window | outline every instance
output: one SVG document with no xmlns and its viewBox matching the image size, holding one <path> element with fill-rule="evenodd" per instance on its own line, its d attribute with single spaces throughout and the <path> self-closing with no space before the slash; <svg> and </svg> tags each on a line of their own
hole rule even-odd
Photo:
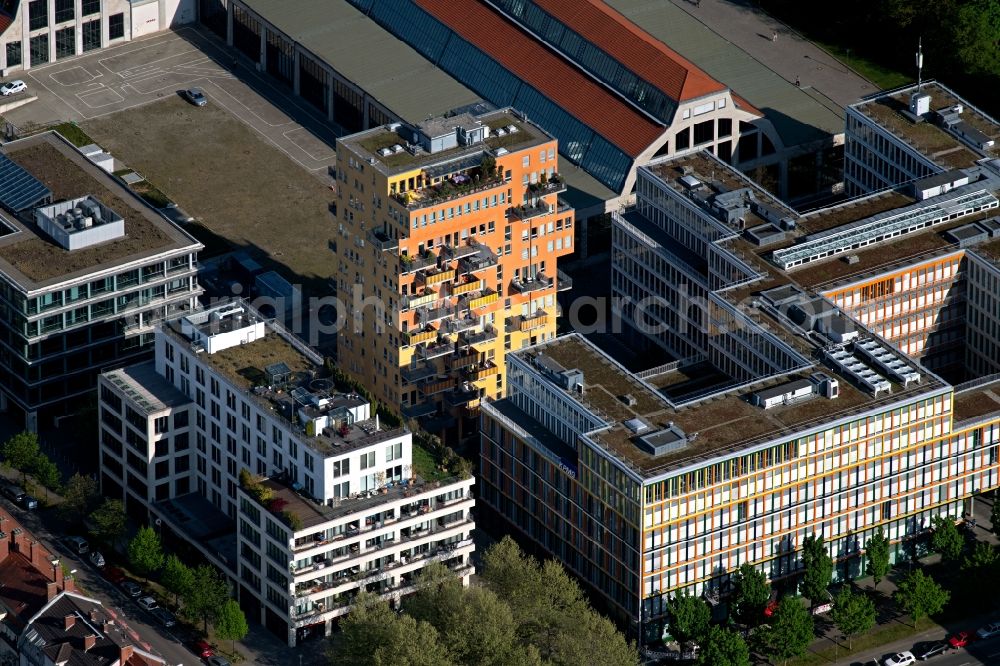
<svg viewBox="0 0 1000 666">
<path fill-rule="evenodd" d="M 333 473 L 334 477 L 339 477 L 350 473 L 350 468 L 349 459 L 344 459 L 335 461 L 334 460 L 333 467 Z"/>
<path fill-rule="evenodd" d="M 124 38 L 124 13 L 120 13 L 109 16 L 108 22 L 109 30 L 109 40 Z"/>
<path fill-rule="evenodd" d="M 48 0 L 32 0 L 29 4 L 29 30 L 33 30 L 46 27 L 48 24 Z"/>
<path fill-rule="evenodd" d="M 374 466 L 375 464 L 375 456 L 374 452 L 368 452 L 370 453 L 361 454 L 360 459 L 360 469 L 364 470 Z"/>
<path fill-rule="evenodd" d="M 11 42 L 6 45 L 6 67 L 10 68 L 11 67 L 22 65 L 22 45 L 20 41 L 16 42 Z"/>
<path fill-rule="evenodd" d="M 401 442 L 396 443 L 386 447 L 386 462 L 389 462 L 398 459 L 402 457 Z"/>
<path fill-rule="evenodd" d="M 84 16 L 100 13 L 100 7 L 101 3 L 100 0 L 81 0 L 81 14 Z"/>
<path fill-rule="evenodd" d="M 48 63 L 49 59 L 49 38 L 47 34 L 43 34 L 30 38 L 30 63 L 33 67 Z"/>
<path fill-rule="evenodd" d="M 101 24 L 100 19 L 87 22 L 82 25 L 82 47 L 84 53 L 101 47 Z"/>
<path fill-rule="evenodd" d="M 55 22 L 60 23 L 73 20 L 75 16 L 75 0 L 55 0 Z"/>
</svg>

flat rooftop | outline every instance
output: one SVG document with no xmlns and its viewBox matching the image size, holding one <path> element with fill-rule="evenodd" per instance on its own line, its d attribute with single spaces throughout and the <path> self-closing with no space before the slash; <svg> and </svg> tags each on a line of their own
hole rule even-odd
<svg viewBox="0 0 1000 666">
<path fill-rule="evenodd" d="M 584 376 L 584 394 L 567 393 L 614 423 L 610 428 L 590 435 L 595 440 L 641 475 L 648 477 L 729 451 L 735 451 L 813 426 L 922 394 L 946 386 L 931 375 L 923 374 L 921 383 L 907 388 L 893 382 L 891 392 L 873 396 L 856 388 L 848 379 L 824 364 L 783 377 L 767 379 L 689 406 L 674 407 L 650 385 L 641 382 L 595 346 L 578 335 L 568 335 L 516 353 L 521 357 L 541 353 L 568 369 L 580 369 Z M 817 370 L 839 379 L 840 396 L 832 401 L 818 395 L 794 404 L 765 410 L 749 403 L 748 396 L 760 390 L 807 378 Z M 649 433 L 672 423 L 683 430 L 690 440 L 685 447 L 657 456 L 647 453 L 636 445 L 637 437 L 623 422 L 637 417 L 650 425 Z M 637 403 L 630 407 L 617 396 L 631 395 Z M 660 377 L 658 383 L 668 384 L 669 380 Z"/>
<path fill-rule="evenodd" d="M 190 403 L 191 399 L 179 390 L 156 371 L 155 361 L 148 361 L 107 372 L 104 376 L 116 386 L 123 391 L 149 414 L 184 405 Z"/>
<path fill-rule="evenodd" d="M 35 177 L 51 190 L 53 202 L 92 195 L 124 219 L 125 234 L 123 238 L 76 250 L 67 250 L 39 231 L 33 222 L 12 221 L 19 231 L 0 236 L 0 270 L 26 291 L 41 289 L 51 284 L 84 276 L 96 270 L 104 270 L 173 250 L 197 251 L 203 248 L 202 244 L 165 219 L 114 178 L 82 156 L 77 149 L 52 131 L 5 144 L 0 151 Z"/>
<path fill-rule="evenodd" d="M 405 126 L 400 128 L 407 133 L 407 138 L 386 126 L 374 128 L 339 139 L 339 143 L 345 145 L 358 154 L 368 159 L 370 163 L 384 173 L 391 175 L 408 171 L 413 169 L 451 161 L 459 161 L 465 157 L 483 154 L 485 148 L 494 150 L 501 148 L 513 152 L 552 140 L 542 129 L 507 110 L 497 110 L 478 115 L 474 119 L 491 128 L 491 135 L 484 142 L 468 146 L 461 146 L 434 153 L 419 150 L 414 154 L 406 150 L 383 156 L 378 152 L 382 149 L 400 145 L 405 147 L 412 132 Z M 494 134 L 495 129 L 515 126 L 518 131 L 498 136 Z M 435 124 L 447 125 L 447 118 L 435 118 Z"/>
<path fill-rule="evenodd" d="M 974 389 L 961 391 L 954 394 L 953 417 L 956 423 L 964 421 L 979 419 L 986 416 L 1000 413 L 1000 380 L 985 385 L 979 386 Z"/>
<path fill-rule="evenodd" d="M 950 169 L 971 167 L 984 156 L 996 156 L 1000 148 L 997 144 L 983 151 L 975 150 L 955 136 L 944 130 L 929 119 L 916 124 L 902 112 L 909 108 L 910 97 L 917 89 L 913 87 L 876 97 L 852 106 L 901 139 L 913 146 L 916 150 L 944 168 Z M 932 82 L 922 85 L 920 92 L 931 96 L 930 107 L 931 112 L 960 103 L 964 108 L 960 119 L 992 140 L 1000 143 L 1000 126 L 995 121 L 967 103 L 941 84 Z"/>
</svg>

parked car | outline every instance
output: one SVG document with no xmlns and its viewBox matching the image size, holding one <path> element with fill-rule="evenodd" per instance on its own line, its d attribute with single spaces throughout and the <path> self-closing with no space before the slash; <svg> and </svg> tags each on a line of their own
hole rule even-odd
<svg viewBox="0 0 1000 666">
<path fill-rule="evenodd" d="M 103 571 L 105 578 L 115 584 L 121 584 L 125 579 L 125 574 L 121 569 L 112 566 L 110 567 L 106 567 Z"/>
<path fill-rule="evenodd" d="M 1000 633 L 1000 622 L 994 622 L 979 629 L 976 633 L 977 637 L 982 639 L 989 638 Z"/>
<path fill-rule="evenodd" d="M 193 650 L 200 658 L 206 659 L 215 655 L 213 647 L 205 640 L 198 640 L 191 645 Z"/>
<path fill-rule="evenodd" d="M 186 89 L 181 93 L 187 100 L 196 106 L 201 107 L 207 105 L 207 98 L 204 93 L 200 88 L 193 87 L 193 88 Z"/>
<path fill-rule="evenodd" d="M 87 541 L 81 537 L 77 536 L 70 536 L 63 539 L 63 541 L 75 554 L 83 555 L 89 552 L 89 545 Z"/>
<path fill-rule="evenodd" d="M 14 80 L 0 86 L 0 95 L 6 96 L 18 93 L 25 92 L 27 89 L 25 82 L 21 80 Z"/>
<path fill-rule="evenodd" d="M 971 641 L 973 637 L 972 633 L 969 631 L 960 631 L 950 637 L 948 640 L 950 646 L 956 649 L 966 647 Z"/>
<path fill-rule="evenodd" d="M 137 602 L 140 606 L 148 611 L 151 611 L 159 607 L 156 601 L 153 597 L 147 595 L 137 599 Z"/>
<path fill-rule="evenodd" d="M 104 556 L 98 551 L 93 551 L 90 555 L 89 560 L 90 558 L 91 563 L 100 568 L 104 567 L 106 563 Z"/>
<path fill-rule="evenodd" d="M 122 590 L 130 597 L 135 598 L 141 597 L 143 590 L 140 584 L 130 580 L 127 580 L 121 583 Z"/>
<path fill-rule="evenodd" d="M 226 659 L 220 656 L 212 656 L 206 659 L 206 664 L 209 666 L 231 666 L 231 663 Z"/>
<path fill-rule="evenodd" d="M 944 653 L 949 648 L 949 644 L 945 640 L 940 640 L 928 644 L 915 652 L 918 659 L 924 661 L 934 656 Z"/>
<path fill-rule="evenodd" d="M 172 627 L 176 625 L 176 617 L 169 611 L 162 607 L 152 608 L 150 612 L 158 621 L 166 627 Z"/>
<path fill-rule="evenodd" d="M 16 504 L 26 509 L 33 509 L 37 508 L 37 500 L 31 496 L 21 487 L 15 484 L 8 483 L 3 485 L 0 489 L 6 497 Z"/>
<path fill-rule="evenodd" d="M 909 666 L 915 663 L 916 659 L 912 653 L 908 651 L 897 653 L 888 658 L 884 662 L 885 666 Z"/>
</svg>

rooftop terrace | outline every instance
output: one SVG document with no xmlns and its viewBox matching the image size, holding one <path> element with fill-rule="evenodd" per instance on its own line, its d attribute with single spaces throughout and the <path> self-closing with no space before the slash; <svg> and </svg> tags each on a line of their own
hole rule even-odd
<svg viewBox="0 0 1000 666">
<path fill-rule="evenodd" d="M 96 269 L 105 269 L 170 250 L 185 248 L 195 252 L 203 246 L 150 208 L 111 176 L 90 162 L 58 135 L 49 132 L 3 145 L 2 153 L 29 172 L 51 190 L 54 201 L 92 195 L 124 218 L 125 236 L 119 239 L 72 251 L 65 249 L 40 232 L 34 224 L 15 223 L 20 232 L 0 236 L 0 270 L 26 289 L 41 288 L 51 283 L 83 275 Z"/>
<path fill-rule="evenodd" d="M 908 109 L 910 97 L 916 90 L 916 86 L 858 103 L 854 107 L 941 166 L 947 168 L 963 168 L 972 166 L 982 156 L 958 138 L 928 120 L 916 124 L 901 112 Z M 1000 141 L 1000 125 L 963 101 L 942 85 L 932 82 L 923 85 L 920 91 L 931 96 L 930 109 L 934 111 L 960 103 L 964 108 L 961 118 L 964 122 L 995 141 Z M 998 145 L 984 151 L 985 155 L 997 155 Z"/>
<path fill-rule="evenodd" d="M 490 135 L 484 142 L 466 146 L 462 145 L 438 152 L 431 153 L 419 148 L 413 152 L 406 149 L 407 144 L 413 144 L 412 130 L 404 125 L 400 129 L 403 133 L 384 126 L 361 132 L 339 139 L 339 143 L 347 146 L 385 174 L 391 175 L 444 162 L 459 160 L 466 157 L 481 156 L 485 148 L 493 151 L 502 148 L 512 152 L 552 140 L 542 129 L 509 110 L 499 110 L 483 114 L 474 118 L 490 128 Z M 512 126 L 517 127 L 517 132 L 497 135 L 495 130 Z M 404 148 L 388 155 L 380 154 L 381 149 L 391 149 L 397 145 Z"/>
<path fill-rule="evenodd" d="M 897 383 L 892 383 L 892 391 L 874 396 L 860 390 L 829 367 L 821 366 L 793 375 L 760 381 L 687 406 L 674 407 L 650 385 L 640 382 L 600 350 L 579 336 L 569 335 L 522 352 L 517 355 L 543 353 L 567 369 L 579 368 L 584 374 L 584 394 L 570 393 L 573 397 L 614 422 L 611 428 L 591 434 L 592 438 L 640 474 L 647 477 L 727 451 L 733 451 L 856 413 L 919 395 L 945 386 L 932 376 L 925 375 L 922 382 L 907 389 Z M 840 396 L 833 400 L 816 396 L 797 403 L 765 410 L 749 403 L 748 396 L 758 390 L 805 378 L 816 369 L 839 379 Z M 623 422 L 638 417 L 650 424 L 649 433 L 673 423 L 688 436 L 687 446 L 655 457 L 636 446 L 637 436 Z M 631 407 L 617 397 L 629 394 L 637 403 Z M 670 380 L 660 377 L 657 383 L 668 386 Z"/>
<path fill-rule="evenodd" d="M 149 414 L 190 403 L 191 399 L 175 387 L 156 371 L 154 360 L 137 364 L 107 372 L 104 376 L 133 400 Z"/>
</svg>

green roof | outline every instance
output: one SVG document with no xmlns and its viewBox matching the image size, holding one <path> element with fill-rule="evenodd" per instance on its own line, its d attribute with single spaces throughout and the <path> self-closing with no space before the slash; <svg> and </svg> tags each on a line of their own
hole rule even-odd
<svg viewBox="0 0 1000 666">
<path fill-rule="evenodd" d="M 669 2 L 651 2 L 647 0 L 607 0 L 608 4 L 639 26 L 721 82 L 763 112 L 788 147 L 844 133 L 844 112 L 832 101 L 798 88 L 740 48 L 728 41 L 683 10 Z"/>
<path fill-rule="evenodd" d="M 294 4 L 285 0 L 247 0 L 246 4 L 266 21 L 365 91 L 384 106 L 408 122 L 416 122 L 479 101 L 480 97 L 447 74 L 344 0 L 295 0 Z"/>
</svg>

